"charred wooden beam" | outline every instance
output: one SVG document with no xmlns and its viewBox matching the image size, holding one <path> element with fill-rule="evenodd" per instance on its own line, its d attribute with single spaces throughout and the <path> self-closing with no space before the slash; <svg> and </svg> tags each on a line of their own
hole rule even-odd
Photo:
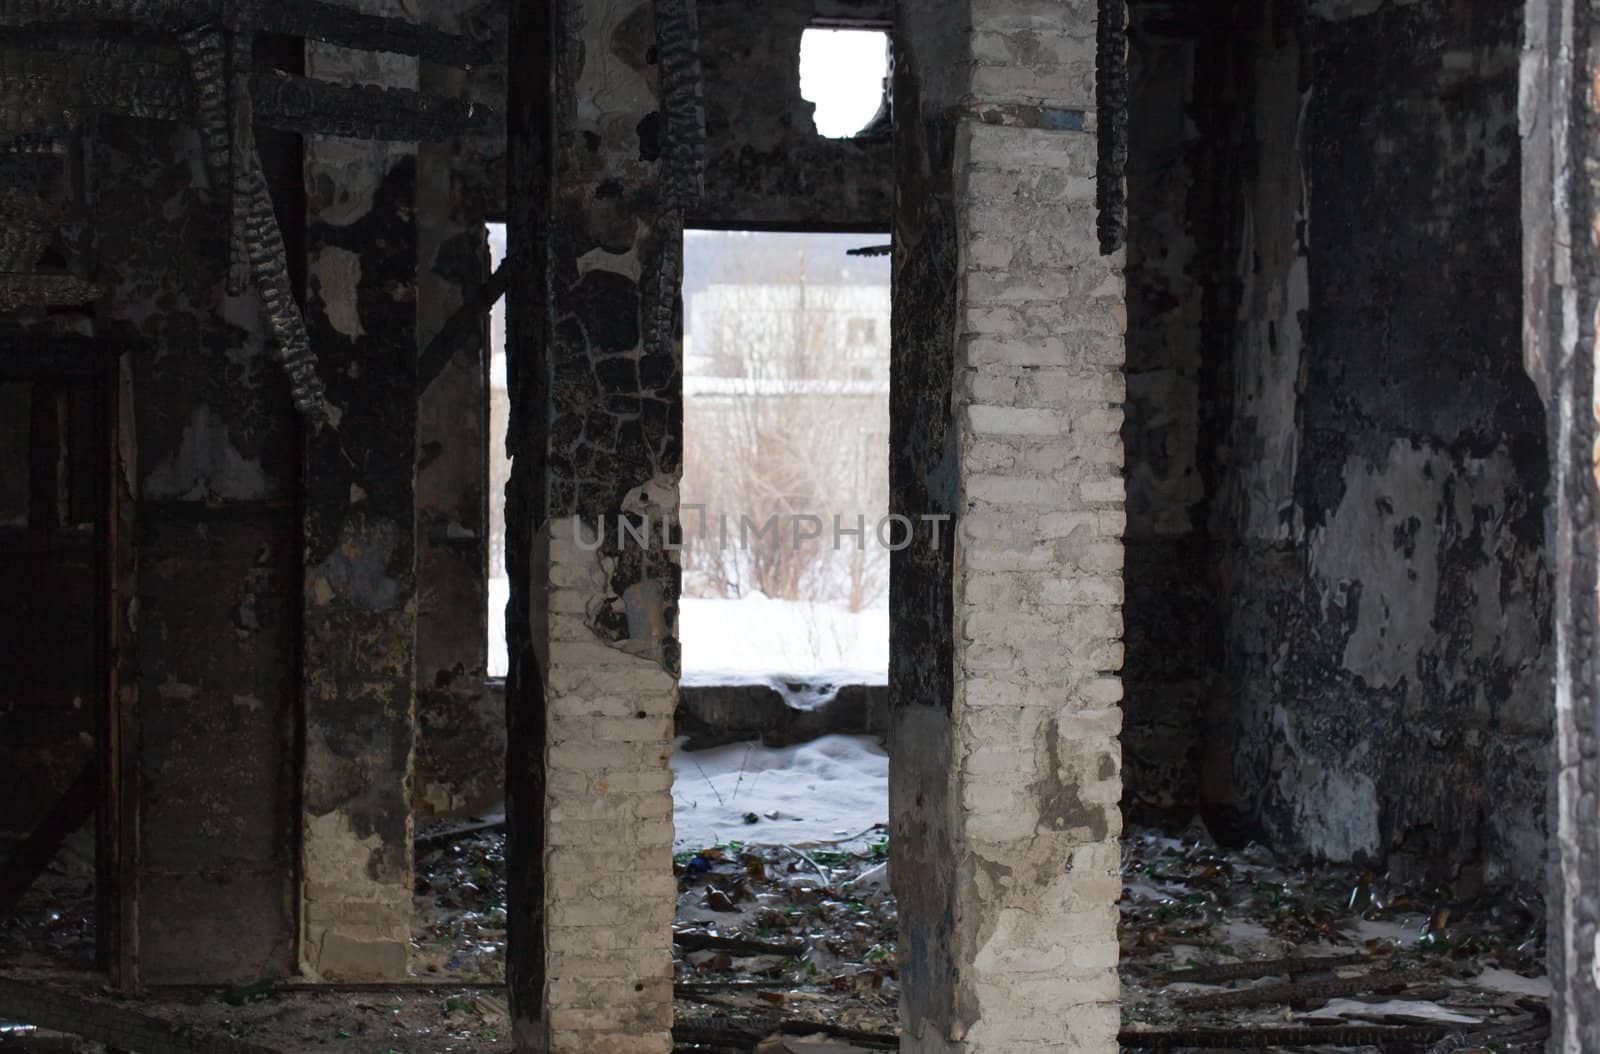
<svg viewBox="0 0 1600 1054">
<path fill-rule="evenodd" d="M 289 131 L 377 140 L 412 141 L 441 141 L 460 134 L 493 130 L 498 116 L 489 108 L 461 100 L 430 95 L 406 89 L 368 85 L 342 85 L 287 74 L 276 70 L 257 70 L 252 81 L 252 98 L 257 120 L 271 127 Z"/>
<path fill-rule="evenodd" d="M 283 1054 L 280 1050 L 197 1027 L 184 1025 L 116 1006 L 108 1002 L 55 987 L 0 977 L 0 1016 L 97 1041 L 112 1047 L 138 1051 L 142 1054 Z"/>
<path fill-rule="evenodd" d="M 1416 1051 L 1447 1036 L 1448 1026 L 1432 1025 L 1391 1027 L 1379 1026 L 1343 1025 L 1311 1027 L 1259 1026 L 1153 1029 L 1123 1029 L 1118 1036 L 1119 1047 L 1144 1050 L 1173 1051 L 1192 1049 L 1244 1050 L 1317 1047 L 1374 1047 L 1386 1051 Z"/>
<path fill-rule="evenodd" d="M 247 7 L 249 12 L 234 23 L 235 28 L 284 34 L 357 49 L 390 52 L 417 57 L 443 65 L 470 67 L 487 63 L 491 56 L 484 44 L 469 37 L 447 33 L 427 26 L 398 19 L 363 14 L 318 0 L 288 0 L 277 2 L 229 5 L 242 13 Z"/>
<path fill-rule="evenodd" d="M 488 62 L 488 51 L 481 41 L 400 19 L 369 15 L 317 0 L 79 0 L 0 0 L 0 26 L 76 26 L 92 35 L 98 23 L 130 23 L 177 33 L 208 24 L 237 31 L 277 33 L 353 48 L 410 55 L 441 64 L 466 67 Z"/>
<path fill-rule="evenodd" d="M 251 179 L 256 163 L 253 130 L 253 104 L 251 92 L 253 34 L 237 30 L 229 38 L 228 130 L 229 142 L 228 175 L 230 190 L 230 232 L 227 289 L 230 295 L 239 295 L 250 282 L 251 273 L 244 204 L 248 198 Z"/>
<path fill-rule="evenodd" d="M 673 944 L 686 951 L 722 951 L 741 956 L 760 956 L 767 955 L 794 956 L 804 952 L 806 945 L 801 941 L 778 942 L 767 942 L 743 938 L 719 936 L 688 931 L 674 931 Z"/>
<path fill-rule="evenodd" d="M 204 47 L 193 55 L 195 78 L 180 52 L 134 40 L 79 40 L 54 29 L 0 29 L 0 140 L 27 134 L 61 135 L 68 131 L 76 115 L 90 111 L 144 118 L 197 122 L 205 138 L 208 156 L 228 153 L 228 98 L 240 93 L 228 83 L 226 35 L 218 30 L 197 30 L 184 35 L 188 50 Z M 495 130 L 499 117 L 491 108 L 404 89 L 330 83 L 267 69 L 254 69 L 249 76 L 249 102 L 254 120 L 266 126 L 295 132 L 392 141 L 441 141 L 460 134 Z"/>
<path fill-rule="evenodd" d="M 1163 984 L 1186 983 L 1207 983 L 1281 975 L 1294 975 L 1329 971 L 1339 968 L 1365 965 L 1371 962 L 1371 958 L 1363 953 L 1318 957 L 1305 956 L 1197 966 L 1174 971 L 1161 978 Z"/>
<path fill-rule="evenodd" d="M 0 272 L 0 312 L 11 312 L 26 307 L 59 307 L 84 305 L 101 295 L 98 287 L 73 275 L 67 274 Z"/>
<path fill-rule="evenodd" d="M 13 852 L 0 873 L 0 915 L 8 914 L 55 857 L 68 837 L 81 828 L 94 815 L 99 796 L 98 760 L 91 760 L 84 767 L 74 782 L 41 822 Z"/>
<path fill-rule="evenodd" d="M 1373 992 L 1402 990 L 1418 979 L 1413 973 L 1399 971 L 1383 971 L 1354 977 L 1307 981 L 1296 981 L 1258 986 L 1214 993 L 1197 994 L 1176 1000 L 1177 1008 L 1184 1011 L 1227 1009 L 1272 1003 L 1295 1004 L 1315 999 L 1323 1000 Z"/>
<path fill-rule="evenodd" d="M 473 348 L 481 341 L 489 311 L 505 292 L 510 274 L 503 260 L 491 276 L 470 295 L 447 320 L 418 358 L 418 392 L 424 391 L 458 353 Z"/>
</svg>

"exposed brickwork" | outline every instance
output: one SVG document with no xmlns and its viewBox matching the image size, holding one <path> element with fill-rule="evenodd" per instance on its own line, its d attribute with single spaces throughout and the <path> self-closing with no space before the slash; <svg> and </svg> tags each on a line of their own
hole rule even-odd
<svg viewBox="0 0 1600 1054">
<path fill-rule="evenodd" d="M 1110 1051 L 1115 1045 L 1120 770 L 1123 486 L 1121 438 L 1125 315 L 1121 257 L 1102 257 L 1096 229 L 1095 5 L 973 4 L 966 45 L 972 65 L 954 131 L 952 197 L 958 246 L 952 418 L 960 516 L 952 567 L 953 691 L 948 727 L 915 731 L 946 745 L 950 766 L 941 795 L 894 803 L 898 835 L 917 838 L 930 831 L 949 848 L 947 860 L 929 853 L 920 865 L 952 869 L 939 887 L 953 916 L 946 965 L 931 967 L 914 959 L 939 953 L 902 941 L 903 975 L 944 991 L 907 993 L 907 1050 L 963 1052 Z M 902 899 L 918 900 L 924 876 L 895 873 Z M 913 764 L 910 723 L 900 723 L 896 764 Z M 897 278 L 913 275 L 902 259 Z"/>
<path fill-rule="evenodd" d="M 673 836 L 670 755 L 676 679 L 656 658 L 598 640 L 588 615 L 609 593 L 611 581 L 598 553 L 582 550 L 574 541 L 575 520 L 550 520 L 546 687 L 548 704 L 546 907 L 550 1051 L 662 1054 L 670 1049 L 672 967 L 670 949 L 676 886 L 670 855 Z"/>
</svg>

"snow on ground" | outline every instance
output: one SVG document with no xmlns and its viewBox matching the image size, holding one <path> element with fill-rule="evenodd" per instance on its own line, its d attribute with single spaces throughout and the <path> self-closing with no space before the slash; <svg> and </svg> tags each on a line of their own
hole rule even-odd
<svg viewBox="0 0 1600 1054">
<path fill-rule="evenodd" d="M 1360 1020 L 1381 1021 L 1391 1017 L 1452 1024 L 1476 1024 L 1482 1021 L 1482 1017 L 1448 1009 L 1434 1002 L 1422 1000 L 1395 999 L 1379 1002 L 1341 998 L 1328 1001 L 1324 1007 L 1302 1016 L 1313 1017 L 1333 1016 Z"/>
<path fill-rule="evenodd" d="M 1553 993 L 1552 984 L 1548 976 L 1526 977 L 1507 969 L 1495 968 L 1485 970 L 1469 982 L 1474 985 L 1492 991 L 1545 999 L 1551 998 Z"/>
<path fill-rule="evenodd" d="M 799 676 L 841 684 L 887 684 L 889 621 L 886 606 L 851 613 L 844 605 L 776 600 L 757 592 L 737 600 L 682 598 L 679 631 L 682 648 L 682 683 L 692 685 L 770 682 L 781 691 L 784 678 Z M 488 583 L 490 630 L 488 668 L 491 676 L 503 676 L 508 668 L 503 616 L 509 596 L 509 579 L 492 577 Z"/>
<path fill-rule="evenodd" d="M 1382 920 L 1358 919 L 1356 923 L 1356 934 L 1361 941 L 1393 942 L 1402 947 L 1416 944 L 1426 929 L 1427 917 L 1418 915 L 1398 921 L 1388 919 Z"/>
<path fill-rule="evenodd" d="M 698 849 L 733 841 L 750 844 L 785 845 L 832 842 L 861 834 L 873 825 L 888 822 L 888 756 L 874 737 L 833 735 L 791 747 L 770 749 L 755 742 L 728 745 L 696 752 L 674 749 L 672 760 L 677 849 Z M 850 843 L 853 848 L 881 835 L 872 832 Z M 756 823 L 745 822 L 747 814 L 759 817 Z"/>
<path fill-rule="evenodd" d="M 842 605 L 772 599 L 756 591 L 737 600 L 685 598 L 680 602 L 683 684 L 724 684 L 779 679 L 784 675 L 828 678 L 838 683 L 887 684 L 889 626 L 887 606 L 852 612 Z"/>
</svg>

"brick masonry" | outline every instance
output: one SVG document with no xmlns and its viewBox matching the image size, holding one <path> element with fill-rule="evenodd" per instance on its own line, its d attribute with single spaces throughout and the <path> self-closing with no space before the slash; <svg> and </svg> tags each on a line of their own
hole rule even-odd
<svg viewBox="0 0 1600 1054">
<path fill-rule="evenodd" d="M 926 700 L 898 695 L 892 808 L 898 845 L 895 876 L 902 902 L 905 1050 L 963 1053 L 1115 1050 L 1118 994 L 1116 921 L 1119 878 L 1123 484 L 1121 439 L 1125 318 L 1122 258 L 1101 256 L 1096 232 L 1095 27 L 1094 4 L 971 3 L 970 22 L 910 33 L 921 115 L 952 110 L 937 95 L 954 96 L 949 199 L 956 243 L 949 411 L 959 526 L 951 561 L 952 688 L 947 718 Z M 897 261 L 897 299 L 938 298 L 903 237 Z M 924 121 L 923 145 L 938 166 L 941 129 L 936 118 Z M 947 770 L 917 775 L 904 771 L 918 755 Z M 942 175 L 923 173 L 926 202 L 937 203 Z M 895 338 L 936 344 L 951 337 L 898 330 Z"/>
</svg>

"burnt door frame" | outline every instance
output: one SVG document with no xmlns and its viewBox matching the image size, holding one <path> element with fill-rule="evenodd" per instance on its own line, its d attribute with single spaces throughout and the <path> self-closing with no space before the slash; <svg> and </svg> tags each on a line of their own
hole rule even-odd
<svg viewBox="0 0 1600 1054">
<path fill-rule="evenodd" d="M 123 620 L 116 617 L 131 596 L 131 502 L 117 482 L 121 478 L 120 433 L 120 364 L 127 345 L 102 339 L 0 328 L 0 380 L 30 382 L 87 392 L 91 427 L 87 503 L 95 512 L 91 557 L 94 570 L 93 638 L 95 760 L 98 777 L 96 817 L 96 963 L 118 988 L 137 985 L 135 936 L 137 827 L 132 814 L 136 774 L 133 757 L 135 693 L 120 690 L 132 682 L 128 674 Z M 26 530 L 48 548 L 51 532 L 63 527 L 30 523 Z"/>
</svg>

